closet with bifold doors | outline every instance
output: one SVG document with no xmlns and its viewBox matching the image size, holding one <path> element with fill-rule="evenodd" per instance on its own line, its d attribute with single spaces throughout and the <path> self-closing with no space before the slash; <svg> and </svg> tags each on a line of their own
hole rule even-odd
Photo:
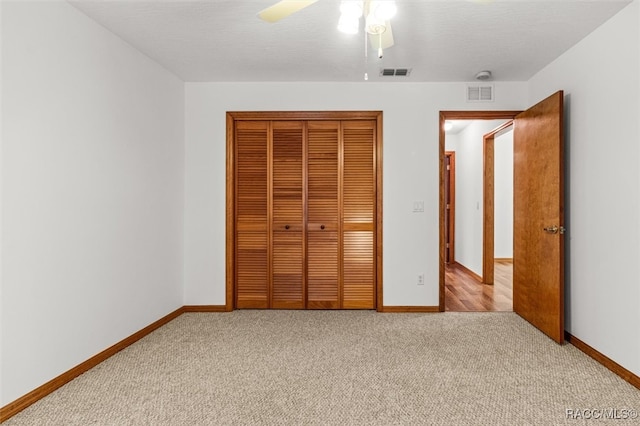
<svg viewBox="0 0 640 426">
<path fill-rule="evenodd" d="M 378 306 L 381 247 L 381 175 L 380 146 L 381 112 L 327 113 L 228 113 L 228 178 L 233 181 L 227 187 L 234 192 L 227 197 L 227 222 L 232 234 L 227 236 L 227 263 L 234 308 L 308 309 L 374 309 Z"/>
</svg>

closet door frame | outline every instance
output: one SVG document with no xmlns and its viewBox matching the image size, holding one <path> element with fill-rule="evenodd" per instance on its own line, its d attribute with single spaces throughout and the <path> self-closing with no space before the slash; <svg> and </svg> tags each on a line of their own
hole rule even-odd
<svg viewBox="0 0 640 426">
<path fill-rule="evenodd" d="M 226 136 L 227 140 L 226 151 L 226 290 L 225 311 L 231 311 L 235 309 L 235 231 L 235 166 L 236 162 L 235 153 L 235 123 L 239 121 L 297 121 L 348 120 L 372 120 L 376 122 L 374 155 L 375 179 L 375 260 L 376 264 L 375 271 L 375 309 L 379 312 L 383 310 L 382 259 L 382 117 L 382 111 L 290 111 L 282 112 L 274 111 L 260 112 L 260 111 L 226 112 Z"/>
</svg>

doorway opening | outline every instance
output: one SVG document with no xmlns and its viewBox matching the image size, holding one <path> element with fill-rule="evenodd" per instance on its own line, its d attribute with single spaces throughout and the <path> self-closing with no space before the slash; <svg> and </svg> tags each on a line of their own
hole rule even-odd
<svg viewBox="0 0 640 426">
<path fill-rule="evenodd" d="M 559 344 L 564 342 L 564 238 L 567 231 L 564 224 L 564 93 L 561 89 L 522 112 L 440 112 L 439 150 L 440 154 L 440 266 L 439 311 L 445 311 L 444 214 L 444 183 L 445 121 L 457 119 L 498 119 L 513 120 L 513 311 Z"/>
<path fill-rule="evenodd" d="M 519 113 L 514 111 L 479 112 L 475 111 L 440 112 L 440 138 L 441 168 L 440 180 L 441 200 L 440 204 L 441 228 L 440 311 L 512 311 L 512 233 L 512 226 L 504 217 L 514 217 L 508 205 L 513 189 L 505 188 L 505 181 L 513 182 L 513 165 L 503 164 L 505 155 L 512 158 L 512 138 L 513 118 Z M 447 134 L 444 123 L 455 123 L 453 133 Z M 511 176 L 503 174 L 511 166 Z M 496 168 L 496 160 L 500 162 Z"/>
</svg>

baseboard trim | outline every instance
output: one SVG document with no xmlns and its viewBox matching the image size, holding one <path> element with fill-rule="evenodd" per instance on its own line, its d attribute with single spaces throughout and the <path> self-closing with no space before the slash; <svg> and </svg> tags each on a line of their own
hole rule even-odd
<svg viewBox="0 0 640 426">
<path fill-rule="evenodd" d="M 494 258 L 494 262 L 509 263 L 513 263 L 513 258 Z"/>
<path fill-rule="evenodd" d="M 640 376 L 636 375 L 632 372 L 623 367 L 603 354 L 569 333 L 565 331 L 565 340 L 583 352 L 626 381 L 640 390 Z"/>
<path fill-rule="evenodd" d="M 439 306 L 384 306 L 377 312 L 386 313 L 427 313 L 440 312 Z"/>
<path fill-rule="evenodd" d="M 188 313 L 196 313 L 217 312 L 227 312 L 232 311 L 225 305 L 185 305 L 183 308 L 183 312 Z"/>
<path fill-rule="evenodd" d="M 96 366 L 110 357 L 181 315 L 184 311 L 183 306 L 130 336 L 106 349 L 64 373 L 5 406 L 0 408 L 0 423 L 1 423 L 43 398 L 85 372 Z"/>
<path fill-rule="evenodd" d="M 472 271 L 465 266 L 457 262 L 455 262 L 455 267 L 457 267 L 461 269 L 468 274 L 473 278 L 479 282 L 482 282 L 482 277 L 476 273 Z"/>
</svg>

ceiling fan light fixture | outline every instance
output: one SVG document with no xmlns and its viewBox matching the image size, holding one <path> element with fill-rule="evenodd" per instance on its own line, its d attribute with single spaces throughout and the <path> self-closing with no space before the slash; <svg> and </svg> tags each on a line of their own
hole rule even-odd
<svg viewBox="0 0 640 426">
<path fill-rule="evenodd" d="M 387 25 L 385 20 L 378 18 L 374 13 L 369 13 L 366 19 L 365 28 L 366 32 L 370 34 L 377 35 L 384 33 Z"/>
<path fill-rule="evenodd" d="M 363 14 L 363 0 L 343 0 L 340 7 L 341 17 L 360 18 Z"/>
<path fill-rule="evenodd" d="M 372 0 L 369 7 L 369 15 L 373 14 L 379 19 L 383 21 L 387 21 L 394 17 L 397 12 L 397 6 L 395 0 Z"/>
<path fill-rule="evenodd" d="M 338 24 L 338 30 L 344 33 L 349 34 L 357 34 L 359 30 L 359 17 L 348 16 L 343 14 L 340 18 Z"/>
</svg>

